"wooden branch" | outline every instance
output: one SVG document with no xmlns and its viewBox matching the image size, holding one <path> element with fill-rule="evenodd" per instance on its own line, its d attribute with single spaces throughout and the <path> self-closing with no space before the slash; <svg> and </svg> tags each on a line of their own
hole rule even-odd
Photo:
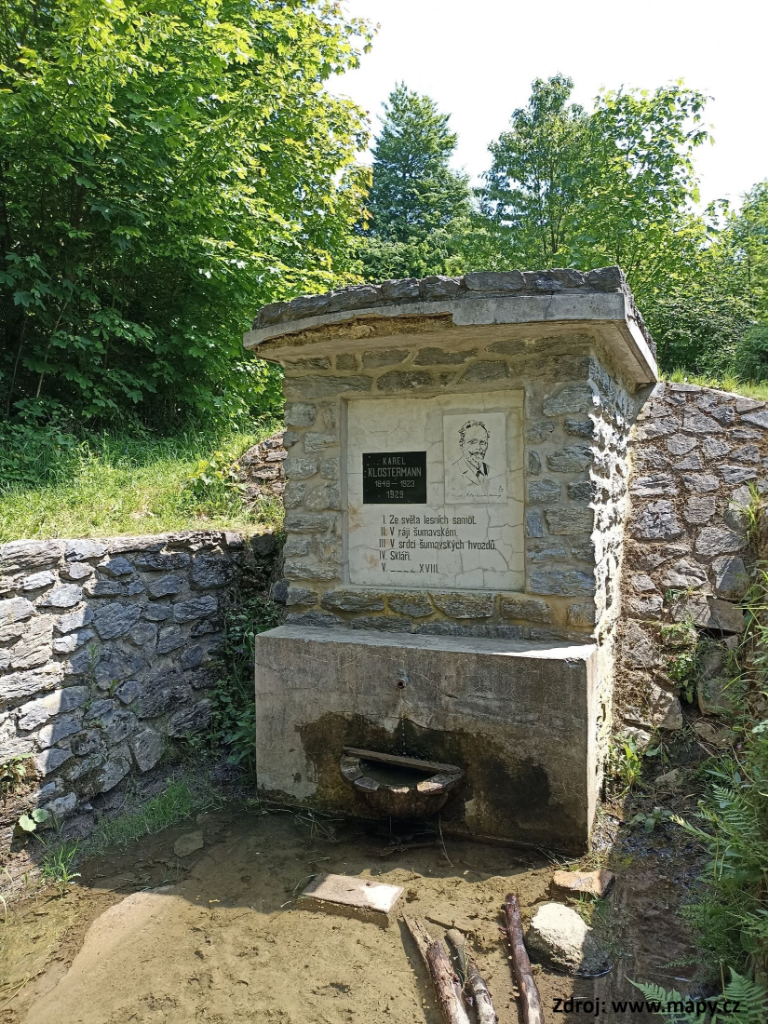
<svg viewBox="0 0 768 1024">
<path fill-rule="evenodd" d="M 497 1024 L 498 1018 L 486 983 L 479 971 L 473 957 L 467 953 L 465 936 L 457 929 L 452 929 L 447 932 L 446 937 L 456 953 L 455 959 L 459 965 L 459 973 L 465 980 L 465 986 L 469 991 L 477 1014 L 478 1024 Z"/>
<path fill-rule="evenodd" d="M 479 972 L 471 956 L 467 961 L 467 986 L 472 994 L 479 1024 L 498 1024 L 498 1018 L 488 989 L 485 981 Z"/>
<path fill-rule="evenodd" d="M 544 1016 L 540 996 L 532 974 L 530 962 L 523 939 L 523 932 L 517 896 L 509 893 L 506 898 L 503 907 L 504 919 L 511 950 L 512 967 L 519 993 L 524 1024 L 544 1024 Z"/>
<path fill-rule="evenodd" d="M 403 914 L 404 921 L 416 943 L 434 985 L 444 1021 L 448 1024 L 471 1024 L 462 1001 L 461 987 L 455 974 L 448 955 L 442 942 L 433 940 L 422 921 Z"/>
<path fill-rule="evenodd" d="M 422 920 L 418 918 L 413 918 L 406 914 L 403 914 L 403 919 L 418 948 L 425 966 L 429 971 L 429 962 L 427 956 L 427 951 L 434 940 L 426 928 L 426 926 Z"/>
</svg>

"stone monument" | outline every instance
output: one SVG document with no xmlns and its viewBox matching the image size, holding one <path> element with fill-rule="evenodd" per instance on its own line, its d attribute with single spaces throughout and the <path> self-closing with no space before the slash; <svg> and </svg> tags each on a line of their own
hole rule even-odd
<svg viewBox="0 0 768 1024">
<path fill-rule="evenodd" d="M 363 285 L 264 307 L 244 344 L 285 369 L 286 423 L 284 579 L 274 590 L 287 607 L 286 625 L 260 635 L 255 648 L 258 788 L 266 799 L 374 818 L 373 806 L 339 772 L 346 747 L 458 767 L 465 773 L 440 813 L 444 832 L 581 851 L 589 840 L 610 723 L 619 576 L 626 506 L 628 433 L 657 375 L 653 346 L 618 267 L 585 273 L 572 270 L 472 274 Z"/>
</svg>

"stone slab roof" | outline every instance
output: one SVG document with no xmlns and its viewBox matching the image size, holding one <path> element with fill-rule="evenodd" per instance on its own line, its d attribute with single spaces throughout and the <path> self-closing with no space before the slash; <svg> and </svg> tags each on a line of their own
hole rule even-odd
<svg viewBox="0 0 768 1024">
<path fill-rule="evenodd" d="M 634 367 L 633 376 L 639 381 L 651 382 L 657 378 L 655 346 L 634 301 L 623 272 L 616 266 L 584 272 L 572 269 L 555 269 L 539 271 L 475 272 L 459 277 L 435 276 L 386 281 L 379 284 L 360 284 L 319 295 L 302 295 L 290 301 L 272 303 L 261 308 L 253 323 L 253 329 L 244 336 L 245 348 L 254 349 L 263 345 L 266 358 L 278 358 L 282 339 L 292 345 L 291 337 L 364 319 L 370 321 L 404 317 L 429 317 L 449 313 L 455 327 L 489 328 L 515 324 L 591 323 L 608 327 L 622 337 L 618 347 L 625 348 Z"/>
<path fill-rule="evenodd" d="M 317 295 L 303 295 L 289 301 L 268 304 L 259 310 L 252 326 L 254 330 L 325 314 L 373 309 L 382 306 L 467 297 L 554 294 L 577 291 L 594 292 L 621 292 L 632 298 L 625 276 L 618 265 L 584 272 L 573 269 L 555 269 L 539 271 L 473 272 L 460 277 L 434 276 L 385 281 L 379 284 L 361 284 Z M 642 327 L 648 345 L 655 354 L 655 346 L 635 306 L 634 311 Z"/>
</svg>

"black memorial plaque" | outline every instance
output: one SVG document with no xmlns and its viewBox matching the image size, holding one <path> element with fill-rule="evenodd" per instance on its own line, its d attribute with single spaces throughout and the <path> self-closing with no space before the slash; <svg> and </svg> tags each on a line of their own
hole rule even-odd
<svg viewBox="0 0 768 1024">
<path fill-rule="evenodd" d="M 427 504 L 427 485 L 426 452 L 365 453 L 362 455 L 363 465 L 363 504 Z"/>
</svg>

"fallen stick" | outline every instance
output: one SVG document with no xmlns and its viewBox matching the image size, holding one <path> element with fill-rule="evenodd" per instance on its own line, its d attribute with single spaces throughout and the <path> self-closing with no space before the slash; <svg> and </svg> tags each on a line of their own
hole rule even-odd
<svg viewBox="0 0 768 1024">
<path fill-rule="evenodd" d="M 464 977 L 466 986 L 470 993 L 477 1014 L 478 1024 L 498 1024 L 498 1018 L 488 988 L 471 955 L 467 954 L 464 934 L 456 929 L 452 929 L 447 932 L 446 937 L 455 951 L 459 966 L 460 974 Z"/>
<path fill-rule="evenodd" d="M 448 955 L 442 942 L 433 940 L 422 920 L 404 914 L 403 918 L 417 946 L 434 985 L 444 1020 L 448 1024 L 471 1024 L 462 1001 L 461 987 L 454 972 Z"/>
<path fill-rule="evenodd" d="M 506 898 L 503 907 L 504 919 L 511 950 L 512 967 L 520 997 L 523 1020 L 524 1024 L 544 1024 L 543 1010 L 539 993 L 532 974 L 530 962 L 525 946 L 517 896 L 509 893 Z"/>
<path fill-rule="evenodd" d="M 467 967 L 467 984 L 472 994 L 479 1024 L 498 1024 L 498 1018 L 488 989 L 485 981 L 479 972 L 472 958 L 468 958 Z"/>
</svg>

